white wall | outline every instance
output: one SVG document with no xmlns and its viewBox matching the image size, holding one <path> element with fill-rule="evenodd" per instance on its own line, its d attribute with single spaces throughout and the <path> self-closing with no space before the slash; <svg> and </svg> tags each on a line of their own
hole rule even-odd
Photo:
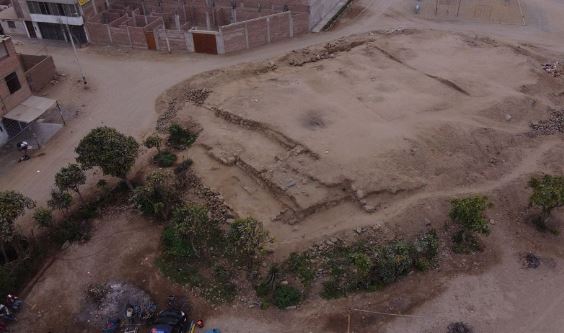
<svg viewBox="0 0 564 333">
<path fill-rule="evenodd" d="M 8 25 L 7 20 L 3 20 L 0 22 L 1 24 L 5 34 L 8 35 L 21 35 L 28 36 L 24 21 L 13 21 L 15 24 L 15 28 L 12 28 L 8 27 Z"/>
<path fill-rule="evenodd" d="M 85 23 L 81 16 L 76 17 L 58 16 L 52 15 L 34 14 L 30 14 L 32 21 L 37 22 L 52 23 L 57 24 L 61 24 L 76 25 L 81 26 Z"/>
<path fill-rule="evenodd" d="M 341 1 L 339 0 L 310 0 L 310 29 L 314 27 L 318 23 Z"/>
</svg>

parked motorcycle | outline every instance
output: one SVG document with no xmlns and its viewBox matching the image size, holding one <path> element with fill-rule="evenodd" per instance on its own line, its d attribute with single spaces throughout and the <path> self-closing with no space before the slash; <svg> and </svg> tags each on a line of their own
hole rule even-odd
<svg viewBox="0 0 564 333">
<path fill-rule="evenodd" d="M 23 301 L 18 297 L 14 295 L 8 294 L 6 298 L 6 305 L 12 312 L 17 313 L 20 311 L 23 305 Z"/>
</svg>

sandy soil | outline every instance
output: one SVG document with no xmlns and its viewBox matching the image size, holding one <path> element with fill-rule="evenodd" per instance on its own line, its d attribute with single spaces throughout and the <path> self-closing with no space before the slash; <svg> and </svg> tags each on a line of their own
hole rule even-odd
<svg viewBox="0 0 564 333">
<path fill-rule="evenodd" d="M 464 320 L 481 332 L 559 332 L 564 323 L 559 311 L 564 299 L 556 292 L 562 283 L 562 236 L 538 235 L 528 223 L 526 180 L 538 172 L 563 173 L 562 137 L 528 138 L 528 122 L 546 118 L 549 109 L 563 105 L 562 79 L 555 79 L 540 70 L 539 63 L 563 58 L 564 48 L 562 41 L 564 6 L 556 0 L 520 1 L 525 6 L 527 25 L 492 25 L 465 20 L 413 15 L 413 1 L 359 0 L 345 13 L 345 19 L 331 31 L 227 57 L 187 56 L 91 47 L 79 51 L 91 88 L 85 92 L 75 83 L 79 75 L 70 49 L 54 44 L 26 41 L 17 49 L 31 53 L 50 53 L 67 79 L 46 91 L 48 97 L 58 98 L 76 116 L 43 150 L 44 155 L 19 166 L 5 159 L 0 162 L 0 188 L 17 189 L 44 203 L 57 170 L 72 159 L 79 139 L 92 128 L 106 123 L 139 138 L 152 131 L 163 104 L 171 97 L 182 99 L 186 87 L 206 87 L 214 91 L 203 108 L 181 104 L 178 118 L 199 123 L 203 131 L 196 146 L 187 153 L 195 160 L 194 169 L 211 188 L 219 191 L 238 214 L 258 217 L 275 237 L 275 260 L 327 237 L 353 235 L 357 226 L 372 226 L 393 234 L 412 234 L 430 225 L 440 229 L 447 221 L 448 198 L 469 193 L 486 193 L 496 204 L 488 213 L 494 223 L 485 254 L 474 256 L 453 256 L 444 251 L 439 270 L 413 275 L 377 293 L 354 295 L 342 300 L 326 301 L 313 297 L 296 311 L 250 309 L 243 302 L 213 310 L 195 300 L 198 315 L 227 332 L 346 332 L 347 315 L 351 315 L 351 332 L 442 332 L 450 321 Z M 168 293 L 188 293 L 162 278 L 152 262 L 158 251 L 159 228 L 125 208 L 96 221 L 92 240 L 63 251 L 27 297 L 17 332 L 89 332 L 73 324 L 87 283 L 119 279 L 143 285 L 161 302 Z M 289 62 L 307 60 L 324 52 L 324 44 L 268 61 L 262 61 L 302 47 L 376 29 L 383 31 L 332 44 L 331 49 L 356 42 L 350 51 L 337 50 L 325 59 L 293 67 Z M 532 250 L 544 259 L 538 270 L 524 270 L 519 263 L 519 253 Z M 154 101 L 165 89 L 197 74 L 229 66 L 233 67 L 196 76 L 166 92 L 154 107 Z M 410 317 L 384 316 L 350 310 L 354 308 L 414 316 Z M 555 219 L 564 221 L 563 211 Z M 261 62 L 235 66 L 242 62 Z"/>
<path fill-rule="evenodd" d="M 546 295 L 541 297 L 536 290 L 546 285 L 535 278 L 548 279 L 556 286 L 562 249 L 553 246 L 558 238 L 536 235 L 528 224 L 526 183 L 529 176 L 540 172 L 563 173 L 562 137 L 530 137 L 529 122 L 548 117 L 549 111 L 561 105 L 562 79 L 552 77 L 539 68 L 542 63 L 560 56 L 547 50 L 529 45 L 508 43 L 480 36 L 434 31 L 398 30 L 386 33 L 374 33 L 297 51 L 271 61 L 241 66 L 194 77 L 168 91 L 157 103 L 158 110 L 167 110 L 171 99 L 181 100 L 188 89 L 207 88 L 213 91 L 202 107 L 186 103 L 177 114 L 180 120 L 196 122 L 202 129 L 197 146 L 190 151 L 195 168 L 206 184 L 224 195 L 226 202 L 240 214 L 260 217 L 275 238 L 275 256 L 282 257 L 290 251 L 360 226 L 383 226 L 402 234 L 412 233 L 429 223 L 438 227 L 448 222 L 446 215 L 448 199 L 463 194 L 480 193 L 489 195 L 496 204 L 490 215 L 496 230 L 487 243 L 494 248 L 491 253 L 474 256 L 445 258 L 443 272 L 402 282 L 383 294 L 361 295 L 345 301 L 327 302 L 315 298 L 291 319 L 299 326 L 270 324 L 268 331 L 315 331 L 320 322 L 327 331 L 339 332 L 351 307 L 405 314 L 415 309 L 413 316 L 389 321 L 390 317 L 352 311 L 352 331 L 405 332 L 439 332 L 452 321 L 466 320 L 480 331 L 532 331 L 555 332 L 558 324 L 535 319 L 538 314 L 528 309 L 545 306 Z M 265 322 L 241 321 L 254 316 L 226 313 L 212 320 L 241 326 L 233 332 L 251 332 L 264 326 Z M 533 272 L 522 269 L 518 253 L 535 250 L 547 259 L 541 269 Z M 419 307 L 420 301 L 440 293 L 436 300 Z M 557 309 L 558 298 L 550 301 L 549 312 Z M 460 274 L 476 268 L 476 275 Z M 453 268 L 460 259 L 463 267 Z M 426 289 L 414 292 L 422 284 Z"/>
<path fill-rule="evenodd" d="M 275 61 L 196 77 L 176 88 L 196 87 L 214 90 L 203 107 L 187 104 L 178 116 L 198 122 L 204 129 L 192 154 L 194 159 L 206 161 L 195 165 L 205 182 L 226 196 L 226 201 L 241 214 L 256 216 L 271 226 L 274 236 L 282 243 L 295 237 L 295 232 L 279 225 L 300 223 L 305 228 L 300 234 L 309 239 L 374 222 L 372 214 L 404 207 L 423 198 L 452 196 L 468 192 L 489 191 L 537 168 L 536 161 L 561 141 L 553 138 L 532 139 L 527 136 L 529 122 L 545 117 L 562 99 L 553 95 L 561 86 L 561 82 L 539 69 L 540 51 L 502 43 L 490 39 L 438 32 L 407 31 L 403 33 L 362 35 L 330 44 L 335 49 L 361 44 L 347 52 L 334 52 L 327 59 L 294 66 L 288 64 L 318 56 L 324 50 L 315 48 L 292 53 Z M 468 62 L 467 57 L 488 60 Z M 256 186 L 256 179 L 264 186 Z"/>
</svg>

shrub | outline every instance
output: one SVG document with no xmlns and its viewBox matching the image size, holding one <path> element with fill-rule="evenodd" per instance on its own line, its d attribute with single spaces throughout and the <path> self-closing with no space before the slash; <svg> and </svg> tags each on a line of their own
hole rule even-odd
<svg viewBox="0 0 564 333">
<path fill-rule="evenodd" d="M 175 174 L 186 173 L 193 163 L 194 162 L 190 159 L 186 159 L 184 160 L 176 166 L 174 170 Z"/>
<path fill-rule="evenodd" d="M 361 252 L 355 252 L 350 255 L 350 260 L 352 264 L 352 270 L 350 273 L 349 284 L 348 288 L 351 290 L 368 289 L 370 285 L 369 275 L 371 271 L 372 267 L 372 261 L 370 257 L 366 254 Z"/>
<path fill-rule="evenodd" d="M 323 288 L 321 293 L 321 297 L 325 299 L 334 299 L 346 296 L 346 291 L 337 280 L 332 279 L 323 283 Z"/>
<path fill-rule="evenodd" d="M 214 304 L 219 304 L 232 302 L 236 295 L 236 286 L 231 281 L 233 274 L 230 270 L 227 269 L 223 266 L 214 266 L 213 273 L 214 281 L 204 292 L 204 297 L 208 300 Z"/>
<path fill-rule="evenodd" d="M 439 240 L 435 230 L 430 231 L 425 233 L 417 238 L 414 244 L 415 258 L 415 268 L 421 271 L 425 271 L 429 269 L 433 264 L 438 254 L 439 248 Z"/>
<path fill-rule="evenodd" d="M 290 272 L 294 273 L 305 286 L 309 286 L 313 280 L 315 276 L 315 271 L 311 268 L 313 267 L 310 256 L 306 253 L 302 253 L 300 254 L 296 253 L 292 253 L 287 261 L 288 268 Z"/>
<path fill-rule="evenodd" d="M 67 192 L 62 191 L 58 190 L 52 190 L 51 193 L 51 199 L 48 200 L 47 204 L 50 208 L 59 210 L 64 211 L 67 213 L 72 203 L 72 196 Z"/>
<path fill-rule="evenodd" d="M 165 255 L 178 258 L 183 257 L 190 258 L 194 256 L 194 252 L 189 242 L 178 234 L 173 226 L 167 226 L 163 232 L 162 237 L 162 243 L 164 250 Z"/>
<path fill-rule="evenodd" d="M 557 207 L 564 205 L 564 177 L 558 176 L 545 175 L 541 179 L 533 177 L 529 182 L 529 186 L 534 190 L 530 198 L 530 205 L 541 208 L 541 215 L 533 221 L 540 231 L 544 231 L 548 230 L 557 234 L 557 231 L 552 229 L 547 226 L 547 223 L 550 218 L 552 210 Z"/>
<path fill-rule="evenodd" d="M 179 204 L 180 200 L 180 195 L 175 187 L 174 180 L 174 176 L 170 172 L 162 170 L 157 170 L 147 176 L 145 184 L 134 189 L 131 201 L 143 214 L 166 220 L 168 219 L 175 206 Z"/>
<path fill-rule="evenodd" d="M 9 261 L 6 253 L 5 246 L 8 243 L 12 241 L 16 233 L 15 231 L 14 224 L 16 219 L 24 214 L 26 209 L 30 209 L 35 207 L 35 202 L 22 194 L 14 191 L 0 191 L 0 251 L 5 262 Z"/>
<path fill-rule="evenodd" d="M 252 268 L 262 255 L 264 253 L 266 244 L 271 241 L 271 239 L 267 231 L 265 231 L 262 224 L 252 218 L 248 218 L 244 219 L 239 219 L 231 224 L 227 237 L 228 243 L 232 254 L 236 255 L 238 260 L 245 262 L 248 268 Z"/>
<path fill-rule="evenodd" d="M 194 255 L 198 257 L 209 254 L 212 249 L 217 250 L 221 245 L 222 240 L 221 238 L 222 234 L 217 221 L 209 218 L 207 209 L 196 205 L 182 205 L 175 209 L 172 216 L 171 225 L 176 235 L 190 245 Z"/>
<path fill-rule="evenodd" d="M 176 149 L 182 150 L 187 148 L 192 145 L 196 141 L 197 135 L 192 133 L 178 124 L 175 123 L 171 125 L 168 130 L 169 132 L 168 144 L 172 147 Z"/>
<path fill-rule="evenodd" d="M 52 241 L 59 245 L 62 245 L 66 242 L 72 242 L 84 240 L 88 240 L 90 236 L 90 225 L 85 222 L 81 222 L 69 219 L 65 219 L 60 223 L 56 225 L 50 230 L 49 235 Z"/>
<path fill-rule="evenodd" d="M 293 287 L 289 285 L 278 285 L 274 291 L 273 298 L 273 302 L 279 309 L 284 309 L 290 306 L 294 306 L 299 304 L 301 300 L 301 295 L 300 291 Z"/>
<path fill-rule="evenodd" d="M 81 202 L 85 202 L 84 201 L 81 194 L 79 189 L 80 185 L 85 184 L 86 180 L 86 176 L 84 172 L 78 164 L 69 164 L 68 166 L 61 168 L 55 176 L 55 183 L 60 192 L 65 192 L 71 190 L 77 193 Z"/>
<path fill-rule="evenodd" d="M 159 166 L 160 167 L 169 167 L 173 165 L 176 161 L 177 160 L 177 156 L 175 154 L 168 151 L 164 151 L 157 153 L 153 158 L 153 162 Z"/>
<path fill-rule="evenodd" d="M 454 235 L 453 239 L 454 243 L 453 250 L 459 253 L 465 253 L 475 251 L 481 248 L 476 233 L 485 234 L 490 234 L 489 225 L 483 213 L 490 205 L 487 198 L 483 196 L 472 196 L 464 198 L 451 200 L 451 208 L 449 215 L 452 220 L 460 226 L 460 230 Z"/>
<path fill-rule="evenodd" d="M 404 241 L 398 241 L 383 247 L 378 254 L 378 258 L 373 273 L 373 283 L 386 285 L 396 281 L 402 276 L 406 275 L 412 269 L 414 261 L 412 254 L 413 252 L 413 247 L 408 243 Z"/>
<path fill-rule="evenodd" d="M 489 206 L 488 199 L 483 196 L 473 196 L 459 199 L 455 199 L 451 201 L 451 209 L 448 216 L 455 222 L 459 224 L 463 229 L 469 232 L 475 232 L 483 234 L 489 234 L 489 225 L 484 216 L 484 212 Z"/>
<path fill-rule="evenodd" d="M 459 230 L 453 235 L 452 240 L 454 244 L 452 248 L 453 252 L 461 254 L 468 254 L 474 252 L 482 251 L 483 247 L 480 242 L 478 238 L 475 234 L 466 232 L 463 230 Z"/>
<path fill-rule="evenodd" d="M 180 163 L 175 167 L 174 172 L 176 176 L 176 187 L 179 189 L 184 189 L 189 185 L 188 171 L 190 167 L 192 164 L 192 160 L 190 159 L 186 159 Z"/>
<path fill-rule="evenodd" d="M 52 211 L 49 209 L 42 207 L 38 207 L 34 212 L 33 217 L 40 227 L 45 227 L 43 228 L 51 227 L 53 223 L 53 218 Z"/>
<path fill-rule="evenodd" d="M 144 144 L 144 146 L 150 149 L 152 148 L 156 148 L 158 153 L 160 153 L 160 149 L 162 141 L 160 137 L 156 134 L 153 134 L 145 139 Z"/>
</svg>

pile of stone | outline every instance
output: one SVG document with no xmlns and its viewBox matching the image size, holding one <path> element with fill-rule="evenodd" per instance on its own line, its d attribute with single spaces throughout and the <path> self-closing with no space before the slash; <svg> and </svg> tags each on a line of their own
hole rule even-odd
<svg viewBox="0 0 564 333">
<path fill-rule="evenodd" d="M 168 101 L 167 105 L 167 109 L 164 113 L 160 115 L 157 121 L 157 125 L 156 127 L 157 131 L 162 132 L 166 132 L 168 129 L 170 125 L 172 120 L 176 117 L 178 109 L 177 104 L 177 98 L 173 98 Z"/>
<path fill-rule="evenodd" d="M 531 123 L 530 126 L 534 135 L 552 135 L 562 133 L 564 133 L 564 110 L 558 111 L 553 111 L 549 119 L 539 121 L 536 123 Z"/>
<path fill-rule="evenodd" d="M 204 88 L 200 88 L 202 89 L 188 89 L 185 93 L 186 100 L 191 103 L 199 106 L 203 105 L 206 100 L 211 93 L 212 91 L 208 89 Z"/>
<path fill-rule="evenodd" d="M 473 331 L 471 327 L 470 327 L 466 324 L 462 322 L 456 322 L 449 324 L 447 328 L 448 332 L 449 333 L 472 333 Z"/>
<path fill-rule="evenodd" d="M 563 70 L 562 67 L 558 61 L 554 62 L 556 63 L 549 64 L 551 63 L 545 64 L 544 63 L 542 67 L 547 73 L 552 74 L 553 77 L 557 77 L 561 75 Z"/>
<path fill-rule="evenodd" d="M 293 51 L 287 56 L 289 64 L 293 66 L 303 66 L 304 64 L 311 63 L 334 57 L 341 52 L 347 52 L 357 46 L 364 44 L 367 40 L 357 40 L 351 41 L 344 39 L 340 39 L 335 41 L 327 43 L 323 48 L 306 48 L 297 51 Z"/>
<path fill-rule="evenodd" d="M 221 223 L 229 223 L 234 221 L 235 214 L 234 214 L 232 209 L 226 204 L 222 195 L 210 189 L 203 184 L 199 177 L 196 176 L 190 168 L 186 175 L 188 188 L 193 189 L 196 195 L 204 200 L 209 212 L 209 217 Z"/>
</svg>

